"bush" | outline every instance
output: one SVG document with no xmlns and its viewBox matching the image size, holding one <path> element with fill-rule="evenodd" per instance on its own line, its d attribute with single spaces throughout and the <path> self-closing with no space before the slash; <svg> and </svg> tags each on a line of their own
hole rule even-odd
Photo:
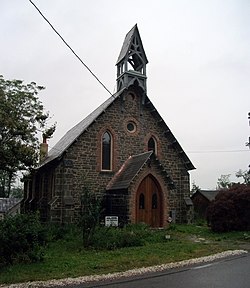
<svg viewBox="0 0 250 288">
<path fill-rule="evenodd" d="M 62 224 L 64 225 L 57 223 L 46 223 L 45 225 L 44 223 L 44 228 L 46 231 L 46 236 L 47 242 L 55 242 L 58 240 L 64 240 L 69 241 L 73 238 L 75 238 L 75 234 L 76 235 L 82 232 L 80 231 L 79 226 L 78 228 L 76 224 Z"/>
<path fill-rule="evenodd" d="M 34 262 L 41 261 L 44 255 L 43 251 L 43 247 L 46 242 L 46 235 L 45 230 L 39 220 L 39 214 L 21 214 L 6 218 L 0 222 L 0 267 L 5 266 L 11 264 L 23 262 Z"/>
<path fill-rule="evenodd" d="M 112 250 L 125 247 L 143 246 L 145 244 L 145 240 L 151 235 L 151 232 L 146 225 L 129 225 L 123 228 L 113 227 L 98 227 L 95 231 L 92 237 L 90 245 L 92 248 L 99 249 L 103 249 Z"/>
<path fill-rule="evenodd" d="M 236 184 L 229 189 L 220 191 L 215 199 L 208 208 L 207 213 L 207 219 L 208 223 L 213 231 L 218 232 L 239 231 L 243 231 L 250 230 L 250 186 L 245 184 Z"/>
<path fill-rule="evenodd" d="M 100 216 L 102 211 L 101 209 L 102 205 L 102 197 L 98 196 L 94 193 L 90 191 L 87 187 L 85 187 L 82 195 L 81 196 L 81 215 L 80 219 L 78 223 L 82 230 L 83 243 L 85 247 L 86 247 L 90 246 L 93 241 L 93 236 L 97 227 L 98 227 L 99 221 Z"/>
</svg>

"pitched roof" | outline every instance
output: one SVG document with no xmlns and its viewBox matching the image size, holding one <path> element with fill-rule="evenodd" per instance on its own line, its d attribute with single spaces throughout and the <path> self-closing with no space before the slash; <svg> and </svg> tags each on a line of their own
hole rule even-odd
<svg viewBox="0 0 250 288">
<path fill-rule="evenodd" d="M 66 133 L 49 152 L 47 157 L 40 163 L 39 168 L 47 164 L 56 159 L 60 158 L 63 154 L 92 123 L 119 97 L 127 88 L 124 87 L 109 98 L 95 110 Z M 143 100 L 143 104 L 150 109 L 151 114 L 156 117 L 157 123 L 162 126 L 165 131 L 165 135 L 171 142 L 170 146 L 174 148 L 179 154 L 182 159 L 185 166 L 188 170 L 196 169 L 195 168 L 168 127 L 164 121 L 147 96 Z M 144 57 L 144 61 L 148 62 L 145 54 L 139 32 L 136 24 L 127 34 L 124 41 L 120 54 L 118 58 L 118 62 L 122 61 L 129 51 L 131 44 L 135 36 L 138 41 L 141 49 L 142 56 Z"/>
<path fill-rule="evenodd" d="M 220 192 L 217 190 L 198 190 L 194 193 L 196 194 L 193 194 L 191 198 L 196 197 L 194 196 L 198 194 L 196 193 L 199 193 L 205 197 L 205 198 L 211 202 L 211 201 L 215 199 L 216 195 Z"/>
<path fill-rule="evenodd" d="M 130 156 L 124 163 L 117 173 L 114 176 L 108 184 L 106 188 L 106 190 L 116 190 L 127 189 L 136 177 L 145 166 L 146 164 L 151 165 L 151 160 L 155 161 L 155 163 L 159 168 L 161 172 L 162 176 L 164 176 L 166 182 L 170 190 L 175 188 L 175 185 L 172 178 L 160 162 L 159 160 L 153 152 L 154 151 L 146 151 L 148 152 L 141 153 L 137 155 Z"/>
<path fill-rule="evenodd" d="M 107 186 L 107 190 L 113 190 L 126 189 L 128 188 L 130 184 L 144 165 L 148 160 L 152 154 L 154 152 L 150 151 L 149 152 L 145 152 L 137 155 L 131 156 L 126 160 L 120 169 L 115 175 L 108 185 Z"/>
<path fill-rule="evenodd" d="M 39 168 L 56 159 L 61 157 L 64 152 L 71 146 L 84 131 L 86 131 L 89 126 L 106 110 L 116 99 L 120 97 L 122 93 L 126 90 L 126 87 L 110 97 L 102 104 L 90 114 L 71 129 L 65 134 L 49 152 L 47 157 L 40 164 Z M 165 131 L 165 135 L 171 142 L 170 146 L 176 149 L 182 159 L 184 164 L 188 170 L 196 169 L 173 134 L 152 103 L 146 95 L 145 106 L 150 109 L 151 114 L 155 116 L 157 123 L 162 126 Z"/>
<path fill-rule="evenodd" d="M 123 45 L 118 58 L 116 65 L 120 62 L 125 58 L 127 54 L 131 44 L 134 36 L 136 35 L 140 43 L 140 45 L 142 49 L 143 54 L 145 58 L 146 63 L 148 63 L 148 62 L 143 46 L 140 36 L 138 28 L 136 23 L 136 25 L 126 34 L 123 44 Z"/>
<path fill-rule="evenodd" d="M 13 198 L 0 198 L 0 213 L 6 213 L 11 209 L 21 202 L 22 200 L 23 199 Z"/>
<path fill-rule="evenodd" d="M 49 152 L 48 155 L 40 165 L 39 167 L 41 167 L 55 159 L 61 157 L 61 156 L 74 142 L 98 117 L 99 116 L 112 104 L 114 100 L 120 96 L 120 95 L 124 90 L 124 89 L 116 93 L 110 97 L 96 109 L 85 118 L 68 131 L 56 144 Z"/>
</svg>

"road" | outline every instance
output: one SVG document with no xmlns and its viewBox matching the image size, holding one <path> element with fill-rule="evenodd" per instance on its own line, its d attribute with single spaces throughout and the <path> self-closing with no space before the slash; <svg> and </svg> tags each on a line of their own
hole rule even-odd
<svg viewBox="0 0 250 288">
<path fill-rule="evenodd" d="M 86 284 L 67 286 L 68 287 L 80 288 L 89 287 L 126 288 L 134 288 L 132 287 L 141 288 L 164 288 L 168 287 L 175 288 L 217 288 L 246 288 L 250 287 L 250 257 L 248 253 L 243 255 L 222 259 L 211 263 L 205 263 L 194 266 L 184 268 L 169 270 L 162 272 L 154 273 L 143 276 L 105 282 L 85 283 Z"/>
</svg>

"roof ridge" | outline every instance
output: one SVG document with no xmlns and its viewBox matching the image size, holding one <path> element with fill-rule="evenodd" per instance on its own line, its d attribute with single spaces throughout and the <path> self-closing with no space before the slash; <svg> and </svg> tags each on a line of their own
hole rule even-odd
<svg viewBox="0 0 250 288">
<path fill-rule="evenodd" d="M 59 140 L 50 150 L 47 157 L 44 160 L 38 167 L 39 168 L 50 162 L 55 159 L 61 156 L 65 150 L 71 146 L 72 144 L 94 121 L 96 119 L 122 94 L 125 89 L 125 88 L 115 93 L 107 99 L 101 104 L 93 111 L 90 113 L 83 119 L 66 132 Z"/>
<path fill-rule="evenodd" d="M 149 158 L 153 155 L 153 151 L 148 151 L 132 156 L 131 155 L 125 160 L 121 167 L 115 174 L 113 178 L 112 178 L 105 189 L 110 190 L 114 189 L 116 183 L 123 183 L 123 188 L 125 189 L 129 183 L 131 183 L 141 170 L 147 162 Z M 133 161 L 137 156 L 139 159 L 139 161 Z M 138 157 L 142 157 L 141 159 Z"/>
</svg>

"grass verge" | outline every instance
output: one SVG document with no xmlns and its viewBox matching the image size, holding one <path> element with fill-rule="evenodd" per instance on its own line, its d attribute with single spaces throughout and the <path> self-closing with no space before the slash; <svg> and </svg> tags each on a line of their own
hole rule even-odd
<svg viewBox="0 0 250 288">
<path fill-rule="evenodd" d="M 213 233 L 206 226 L 184 225 L 172 225 L 169 229 L 163 230 L 151 230 L 145 237 L 143 246 L 122 248 L 118 249 L 110 250 L 84 249 L 82 243 L 80 236 L 74 235 L 50 243 L 47 248 L 44 261 L 39 263 L 25 264 L 19 264 L 3 268 L 0 272 L 0 284 L 6 284 L 30 281 L 56 279 L 108 273 L 130 270 L 129 269 L 162 264 L 204 256 L 227 250 L 236 249 L 240 249 L 242 245 L 250 245 L 250 236 L 249 232 Z M 165 235 L 170 235 L 170 239 L 166 239 Z"/>
</svg>

